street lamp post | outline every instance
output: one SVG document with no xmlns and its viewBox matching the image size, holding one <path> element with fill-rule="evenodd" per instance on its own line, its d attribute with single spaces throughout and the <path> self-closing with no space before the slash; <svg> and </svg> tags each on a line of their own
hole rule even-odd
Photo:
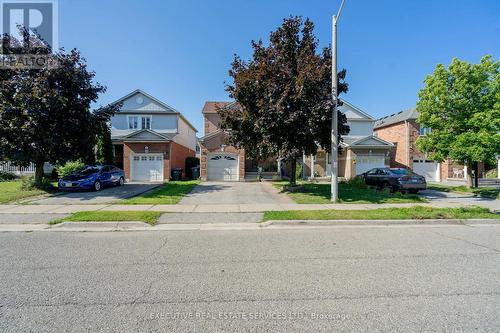
<svg viewBox="0 0 500 333">
<path fill-rule="evenodd" d="M 331 132 L 331 202 L 338 202 L 338 118 L 337 114 L 338 96 L 338 85 L 337 62 L 337 23 L 340 17 L 344 4 L 345 0 L 342 0 L 339 10 L 337 15 L 332 17 L 332 91 L 333 105 L 331 127 L 332 125 Z"/>
</svg>

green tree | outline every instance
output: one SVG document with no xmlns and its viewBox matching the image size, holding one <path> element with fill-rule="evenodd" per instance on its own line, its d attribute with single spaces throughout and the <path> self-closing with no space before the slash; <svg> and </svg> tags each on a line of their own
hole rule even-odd
<svg viewBox="0 0 500 333">
<path fill-rule="evenodd" d="M 418 139 L 417 145 L 421 151 L 428 153 L 431 158 L 440 161 L 447 159 L 455 160 L 467 166 L 467 187 L 472 187 L 472 171 L 475 163 L 487 160 L 500 153 L 500 87 L 499 62 L 493 60 L 492 56 L 484 56 L 478 64 L 471 64 L 454 58 L 448 68 L 441 64 L 437 66 L 433 74 L 426 77 L 424 88 L 420 90 L 417 108 L 419 115 L 418 121 L 422 127 L 428 127 L 432 130 L 429 134 Z"/>
<path fill-rule="evenodd" d="M 66 53 L 63 49 L 53 55 L 49 47 L 35 50 L 52 58 L 57 66 L 36 69 L 19 66 L 15 68 L 0 71 L 0 157 L 7 159 L 19 165 L 26 165 L 32 162 L 36 165 L 35 183 L 41 185 L 44 161 L 60 166 L 68 161 L 81 159 L 85 162 L 92 162 L 95 158 L 94 150 L 98 131 L 120 105 L 104 107 L 92 112 L 90 107 L 91 103 L 96 102 L 100 93 L 105 93 L 106 87 L 92 81 L 96 73 L 88 71 L 85 61 L 76 49 Z M 11 36 L 3 36 L 3 53 L 32 53 L 34 49 L 23 49 L 24 45 L 36 45 L 36 41 L 24 31 L 25 40 L 30 39 L 30 43 L 13 42 Z M 10 50 L 8 46 L 13 44 L 18 46 Z"/>
<path fill-rule="evenodd" d="M 112 143 L 110 129 L 107 123 L 102 123 L 98 132 L 96 147 L 96 162 L 103 164 L 113 164 L 113 145 Z"/>
<path fill-rule="evenodd" d="M 321 52 L 317 52 L 318 42 L 314 34 L 314 24 L 309 20 L 302 21 L 301 17 L 286 18 L 280 27 L 270 34 L 269 46 L 265 46 L 262 41 L 252 42 L 253 54 L 252 59 L 246 62 L 236 55 L 229 73 L 234 83 L 225 86 L 230 96 L 238 103 L 236 108 L 221 108 L 219 112 L 222 120 L 222 128 L 228 131 L 228 141 L 235 146 L 245 149 L 246 154 L 251 157 L 263 158 L 278 156 L 291 162 L 292 168 L 290 183 L 295 186 L 296 178 L 296 162 L 304 154 L 315 154 L 319 146 L 330 151 L 330 132 L 333 103 L 331 91 L 331 48 L 324 48 Z M 345 115 L 339 112 L 339 137 L 348 133 Z M 344 81 L 345 69 L 339 73 L 339 92 L 347 92 L 347 85 Z"/>
</svg>

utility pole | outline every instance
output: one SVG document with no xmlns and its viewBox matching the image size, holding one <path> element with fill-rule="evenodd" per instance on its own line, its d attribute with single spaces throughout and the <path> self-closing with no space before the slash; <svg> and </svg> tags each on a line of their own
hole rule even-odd
<svg viewBox="0 0 500 333">
<path fill-rule="evenodd" d="M 331 202 L 338 202 L 338 118 L 337 114 L 338 98 L 338 82 L 337 59 L 337 23 L 340 17 L 344 4 L 345 0 L 342 0 L 339 10 L 337 15 L 332 17 L 332 91 L 333 105 L 331 127 L 332 125 L 331 132 Z"/>
</svg>

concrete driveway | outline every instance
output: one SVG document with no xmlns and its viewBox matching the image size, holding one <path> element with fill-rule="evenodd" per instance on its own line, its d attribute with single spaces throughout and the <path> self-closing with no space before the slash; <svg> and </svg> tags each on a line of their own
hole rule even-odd
<svg viewBox="0 0 500 333">
<path fill-rule="evenodd" d="M 446 192 L 431 190 L 427 190 L 423 191 L 419 191 L 419 195 L 421 195 L 428 200 L 431 204 L 444 207 L 470 206 L 475 205 L 487 208 L 494 211 L 500 211 L 500 200 L 497 200 L 488 198 L 476 197 L 474 195 L 465 193 Z"/>
<path fill-rule="evenodd" d="M 60 194 L 29 202 L 31 204 L 55 205 L 86 204 L 95 204 L 114 203 L 121 200 L 139 195 L 163 184 L 156 183 L 127 183 L 123 186 L 105 188 L 98 192 L 90 191 L 69 192 L 61 195 Z"/>
<path fill-rule="evenodd" d="M 182 205 L 194 205 L 211 204 L 215 205 L 232 204 L 269 204 L 294 203 L 288 196 L 279 193 L 279 191 L 273 187 L 271 183 L 261 182 L 203 182 L 198 186 L 179 203 Z"/>
</svg>

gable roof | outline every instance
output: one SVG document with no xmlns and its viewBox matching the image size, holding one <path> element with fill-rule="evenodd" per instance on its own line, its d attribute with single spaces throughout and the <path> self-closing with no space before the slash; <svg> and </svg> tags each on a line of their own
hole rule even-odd
<svg viewBox="0 0 500 333">
<path fill-rule="evenodd" d="M 357 113 L 361 116 L 370 120 L 375 120 L 371 115 L 363 111 L 359 108 L 348 102 L 343 99 L 339 99 L 341 98 L 338 99 L 343 103 L 343 105 L 339 107 L 342 108 L 342 106 L 349 108 L 356 113 Z"/>
<path fill-rule="evenodd" d="M 176 114 L 190 127 L 196 132 L 198 132 L 196 128 L 178 111 L 172 107 L 163 102 L 149 94 L 140 89 L 137 89 L 119 99 L 114 102 L 110 103 L 112 105 L 118 104 L 135 95 L 136 94 L 141 94 L 150 99 L 165 109 L 165 111 L 153 111 L 156 112 L 160 112 Z M 132 112 L 135 113 L 139 113 L 136 111 Z M 152 111 L 148 111 L 146 112 L 150 112 Z"/>
<path fill-rule="evenodd" d="M 124 137 L 123 138 L 124 141 L 142 141 L 140 142 L 149 141 L 169 141 L 173 139 L 177 134 L 178 133 L 165 134 L 161 134 L 157 132 L 148 129 L 144 129 L 132 133 Z"/>
<path fill-rule="evenodd" d="M 202 111 L 203 114 L 216 113 L 219 108 L 233 108 L 235 109 L 239 107 L 236 101 L 207 101 L 204 105 Z M 349 108 L 353 111 L 361 116 L 370 120 L 375 120 L 371 115 L 363 111 L 359 108 L 348 102 L 340 98 L 343 104 L 342 106 Z"/>
<path fill-rule="evenodd" d="M 418 115 L 418 112 L 414 109 L 410 109 L 402 111 L 401 111 L 397 113 L 386 116 L 377 120 L 374 126 L 375 129 L 382 127 L 388 126 L 394 124 L 408 120 L 413 120 L 417 119 Z"/>
<path fill-rule="evenodd" d="M 343 140 L 341 143 L 342 146 L 349 147 L 372 147 L 387 148 L 395 146 L 393 143 L 386 141 L 375 136 L 371 135 L 372 136 L 360 137 L 353 137 L 347 136 L 342 138 Z"/>
<path fill-rule="evenodd" d="M 203 114 L 217 113 L 218 108 L 236 108 L 238 104 L 234 101 L 206 101 L 204 105 L 202 111 Z"/>
<path fill-rule="evenodd" d="M 204 142 L 211 139 L 212 138 L 216 137 L 221 134 L 222 134 L 226 133 L 221 129 L 218 129 L 214 131 L 200 138 L 199 137 L 199 142 Z"/>
</svg>

